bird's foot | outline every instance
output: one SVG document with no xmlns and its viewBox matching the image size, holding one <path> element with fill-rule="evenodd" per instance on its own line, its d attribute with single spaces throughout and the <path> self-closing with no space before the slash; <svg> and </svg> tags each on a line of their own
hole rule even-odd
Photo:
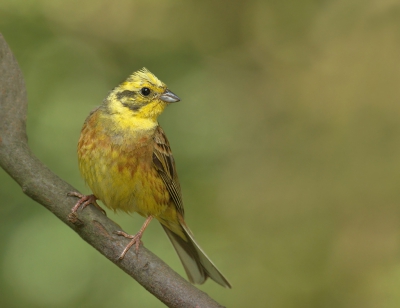
<svg viewBox="0 0 400 308">
<path fill-rule="evenodd" d="M 96 201 L 97 197 L 92 194 L 93 195 L 84 195 L 77 192 L 70 192 L 66 195 L 71 196 L 73 196 L 79 198 L 77 202 L 71 210 L 71 212 L 68 216 L 69 221 L 74 222 L 78 221 L 77 220 L 77 214 L 76 214 L 80 207 L 81 207 L 82 211 L 87 205 L 92 204 L 96 207 L 106 216 L 106 212 L 100 207 Z"/>
<path fill-rule="evenodd" d="M 141 242 L 141 238 L 143 234 L 143 231 L 141 234 L 140 230 L 137 234 L 133 235 L 128 234 L 122 231 L 115 231 L 114 233 L 120 236 L 131 239 L 131 240 L 120 255 L 118 259 L 121 260 L 123 259 L 130 248 L 134 245 L 135 245 L 135 251 L 137 255 L 138 253 L 139 247 Z"/>
<path fill-rule="evenodd" d="M 130 248 L 134 245 L 135 245 L 135 250 L 136 254 L 138 254 L 139 248 L 141 241 L 141 239 L 145 230 L 152 219 L 154 217 L 150 216 L 149 216 L 139 231 L 139 232 L 134 235 L 131 235 L 126 233 L 122 231 L 115 231 L 114 233 L 120 236 L 131 239 L 131 240 L 125 248 L 120 255 L 118 259 L 121 260 L 123 259 Z"/>
</svg>

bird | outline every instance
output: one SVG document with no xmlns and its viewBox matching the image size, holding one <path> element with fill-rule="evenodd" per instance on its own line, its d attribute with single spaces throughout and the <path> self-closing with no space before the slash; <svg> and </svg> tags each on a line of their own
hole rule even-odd
<svg viewBox="0 0 400 308">
<path fill-rule="evenodd" d="M 100 200 L 106 207 L 114 211 L 118 210 L 129 213 L 137 213 L 146 218 L 144 224 L 134 236 L 117 230 L 116 234 L 131 239 L 118 258 L 122 260 L 129 249 L 135 244 L 137 254 L 142 236 L 152 219 L 159 220 L 180 259 L 190 282 L 194 284 L 202 284 L 209 278 L 226 288 L 231 288 L 231 285 L 197 243 L 191 231 L 185 222 L 181 189 L 171 148 L 165 133 L 156 119 L 169 104 L 179 102 L 180 98 L 168 89 L 166 85 L 147 69 L 144 68 L 133 73 L 110 92 L 101 105 L 92 111 L 84 122 L 78 143 L 78 157 L 80 173 L 93 194 L 85 195 L 73 191 L 69 194 L 79 198 L 68 217 L 76 217 L 78 209 L 83 209 L 90 203 L 106 213 L 95 201 Z"/>
</svg>

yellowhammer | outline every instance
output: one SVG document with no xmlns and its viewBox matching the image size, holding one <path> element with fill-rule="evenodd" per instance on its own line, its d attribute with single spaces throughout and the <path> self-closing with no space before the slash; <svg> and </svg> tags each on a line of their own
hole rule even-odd
<svg viewBox="0 0 400 308">
<path fill-rule="evenodd" d="M 172 243 L 182 262 L 190 282 L 201 284 L 209 277 L 224 287 L 232 287 L 227 280 L 199 247 L 184 220 L 184 211 L 180 186 L 170 146 L 163 129 L 158 125 L 157 118 L 169 103 L 174 103 L 180 100 L 175 94 L 168 90 L 166 85 L 150 72 L 145 68 L 134 73 L 124 82 L 112 90 L 102 104 L 90 114 L 84 123 L 78 145 L 79 168 L 83 177 L 93 192 L 93 195 L 85 196 L 78 193 L 71 194 L 80 198 L 70 214 L 76 215 L 78 209 L 91 203 L 98 207 L 96 200 L 101 200 L 109 209 L 136 212 L 147 218 L 139 232 L 134 237 L 119 230 L 117 234 L 130 238 L 130 242 L 120 255 L 121 260 L 132 245 L 138 250 L 143 232 L 152 219 L 156 218 L 161 224 Z"/>
</svg>

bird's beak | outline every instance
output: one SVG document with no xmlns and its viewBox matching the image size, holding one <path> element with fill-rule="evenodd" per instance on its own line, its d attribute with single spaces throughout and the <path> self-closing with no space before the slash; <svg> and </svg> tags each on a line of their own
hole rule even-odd
<svg viewBox="0 0 400 308">
<path fill-rule="evenodd" d="M 171 91 L 167 89 L 160 97 L 161 100 L 165 102 L 170 103 L 179 102 L 180 100 L 180 98 L 172 92 Z"/>
</svg>

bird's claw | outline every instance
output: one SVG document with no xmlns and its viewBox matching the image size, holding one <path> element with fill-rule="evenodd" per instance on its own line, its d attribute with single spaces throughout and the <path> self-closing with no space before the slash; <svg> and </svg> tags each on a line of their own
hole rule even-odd
<svg viewBox="0 0 400 308">
<path fill-rule="evenodd" d="M 97 202 L 96 203 L 97 197 L 94 195 L 84 195 L 80 193 L 76 192 L 70 192 L 66 195 L 79 198 L 79 199 L 72 209 L 71 214 L 75 213 L 79 210 L 80 206 L 82 210 L 87 206 L 91 204 L 98 208 L 103 214 L 107 216 L 105 210 L 99 206 Z"/>
<path fill-rule="evenodd" d="M 118 259 L 121 260 L 123 259 L 130 248 L 134 245 L 135 245 L 135 253 L 138 254 L 140 245 L 142 243 L 141 239 L 143 232 L 140 232 L 140 230 L 137 234 L 133 235 L 128 234 L 122 231 L 114 231 L 113 233 L 119 236 L 123 236 L 123 237 L 131 239 L 131 240 L 128 244 L 124 249 L 120 255 Z"/>
</svg>

